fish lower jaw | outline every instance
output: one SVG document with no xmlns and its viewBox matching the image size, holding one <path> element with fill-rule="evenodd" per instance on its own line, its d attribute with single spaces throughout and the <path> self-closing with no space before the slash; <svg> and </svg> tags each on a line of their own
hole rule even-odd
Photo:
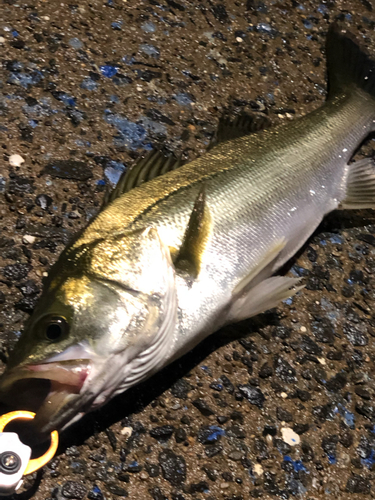
<svg viewBox="0 0 375 500">
<path fill-rule="evenodd" d="M 64 430 L 77 421 L 86 413 L 94 409 L 93 402 L 102 389 L 105 377 L 101 376 L 104 362 L 98 357 L 93 360 L 81 360 L 86 362 L 86 370 L 79 370 L 69 376 L 54 380 L 50 379 L 50 390 L 42 405 L 36 412 L 35 425 L 41 433 L 47 434 L 54 430 Z"/>
<path fill-rule="evenodd" d="M 26 365 L 17 369 L 12 368 L 0 378 L 0 399 L 7 411 L 18 409 L 34 411 L 36 415 L 32 425 L 36 431 L 42 434 L 61 428 L 60 421 L 65 425 L 65 413 L 69 413 L 69 409 L 81 399 L 81 394 L 87 380 L 90 376 L 93 367 L 89 359 L 58 362 L 34 364 Z"/>
<path fill-rule="evenodd" d="M 69 410 L 81 397 L 85 383 L 91 372 L 91 365 L 88 360 L 82 360 L 82 362 L 75 362 L 63 363 L 48 363 L 37 365 L 31 365 L 27 368 L 35 377 L 46 378 L 50 383 L 49 391 L 41 406 L 37 409 L 34 423 L 35 427 L 44 433 L 61 427 L 61 422 L 65 424 L 65 415 L 69 415 Z"/>
</svg>

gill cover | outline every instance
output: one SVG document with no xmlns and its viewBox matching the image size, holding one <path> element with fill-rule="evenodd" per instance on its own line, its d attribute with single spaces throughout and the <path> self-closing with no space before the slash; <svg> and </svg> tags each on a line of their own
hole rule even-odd
<svg viewBox="0 0 375 500">
<path fill-rule="evenodd" d="M 177 305 L 174 268 L 171 259 L 169 248 L 164 245 L 159 236 L 157 229 L 153 228 L 147 228 L 130 233 L 120 234 L 109 237 L 97 244 L 91 251 L 87 273 L 91 278 L 103 283 L 110 289 L 116 289 L 122 300 L 125 311 L 129 305 L 129 301 L 138 304 L 138 312 L 134 314 L 128 323 L 126 334 L 121 340 L 118 336 L 110 339 L 112 352 L 119 351 L 131 346 L 139 353 L 152 346 L 160 348 L 161 343 L 164 347 L 172 345 L 169 336 L 175 328 Z M 109 342 L 108 336 L 102 341 Z"/>
</svg>

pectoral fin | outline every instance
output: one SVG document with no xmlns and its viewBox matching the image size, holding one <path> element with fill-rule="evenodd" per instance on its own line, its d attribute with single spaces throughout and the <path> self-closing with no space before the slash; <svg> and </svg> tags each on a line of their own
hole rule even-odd
<svg viewBox="0 0 375 500">
<path fill-rule="evenodd" d="M 375 208 L 375 161 L 371 158 L 366 158 L 364 159 L 353 163 L 348 166 L 349 172 L 347 182 L 347 190 L 345 199 L 341 203 L 339 208 L 350 209 Z"/>
<path fill-rule="evenodd" d="M 183 240 L 182 244 L 177 255 L 174 260 L 175 268 L 188 273 L 191 277 L 196 278 L 200 271 L 202 256 L 210 234 L 211 222 L 210 214 L 206 205 L 206 199 L 204 185 L 198 195 L 195 202 Z"/>
<path fill-rule="evenodd" d="M 274 276 L 260 282 L 243 294 L 235 297 L 228 314 L 228 322 L 237 322 L 254 316 L 272 308 L 277 306 L 279 302 L 292 296 L 305 286 L 297 286 L 301 279 L 290 278 L 281 276 Z"/>
</svg>

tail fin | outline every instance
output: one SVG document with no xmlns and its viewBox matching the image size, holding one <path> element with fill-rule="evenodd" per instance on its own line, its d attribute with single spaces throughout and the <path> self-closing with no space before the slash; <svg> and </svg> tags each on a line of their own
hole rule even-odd
<svg viewBox="0 0 375 500">
<path fill-rule="evenodd" d="M 372 97 L 375 98 L 375 63 L 362 51 L 354 40 L 351 34 L 340 30 L 337 25 L 333 24 L 330 28 L 328 33 L 326 45 L 328 80 L 328 99 L 332 98 L 336 95 L 346 90 L 350 87 L 356 86 L 362 89 Z"/>
</svg>

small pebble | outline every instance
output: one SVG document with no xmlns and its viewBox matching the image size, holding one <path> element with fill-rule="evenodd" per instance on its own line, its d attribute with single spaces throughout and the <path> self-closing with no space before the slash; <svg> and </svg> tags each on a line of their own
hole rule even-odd
<svg viewBox="0 0 375 500">
<path fill-rule="evenodd" d="M 264 471 L 262 466 L 260 464 L 256 464 L 253 466 L 253 470 L 256 475 L 260 476 L 262 475 Z"/>
<path fill-rule="evenodd" d="M 300 436 L 296 433 L 290 428 L 285 427 L 281 429 L 281 432 L 283 441 L 291 446 L 295 446 L 300 444 Z"/>
<path fill-rule="evenodd" d="M 23 158 L 23 157 L 18 154 L 14 154 L 9 157 L 9 164 L 13 167 L 18 167 L 24 163 L 25 161 Z"/>
<path fill-rule="evenodd" d="M 0 41 L 1 45 L 3 43 L 5 43 L 6 39 L 4 37 L 0 36 Z"/>
<path fill-rule="evenodd" d="M 72 38 L 69 40 L 69 44 L 72 48 L 79 49 L 83 48 L 84 44 L 77 38 Z"/>
<path fill-rule="evenodd" d="M 180 487 L 182 483 L 186 480 L 186 465 L 185 460 L 182 456 L 176 455 L 171 449 L 166 449 L 159 454 L 159 464 L 162 470 L 163 476 L 166 480 L 170 482 L 172 486 L 176 487 Z"/>
<path fill-rule="evenodd" d="M 268 444 L 272 444 L 273 440 L 273 439 L 272 435 L 268 434 L 266 436 L 266 441 Z"/>
<path fill-rule="evenodd" d="M 233 451 L 228 454 L 228 458 L 229 458 L 234 461 L 238 461 L 242 459 L 243 453 L 239 451 Z"/>
</svg>

